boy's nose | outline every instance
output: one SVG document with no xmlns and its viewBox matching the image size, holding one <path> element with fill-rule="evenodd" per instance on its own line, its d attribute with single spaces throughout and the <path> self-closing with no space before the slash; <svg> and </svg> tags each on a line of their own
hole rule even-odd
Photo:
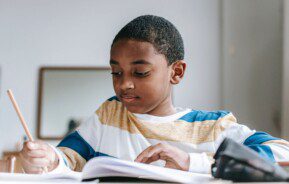
<svg viewBox="0 0 289 184">
<path fill-rule="evenodd" d="M 134 89 L 134 83 L 130 80 L 129 80 L 125 79 L 127 80 L 122 80 L 121 87 L 122 90 Z"/>
</svg>

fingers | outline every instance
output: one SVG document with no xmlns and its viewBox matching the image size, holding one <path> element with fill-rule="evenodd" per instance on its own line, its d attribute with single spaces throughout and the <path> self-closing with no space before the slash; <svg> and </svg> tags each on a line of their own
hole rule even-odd
<svg viewBox="0 0 289 184">
<path fill-rule="evenodd" d="M 139 154 L 135 160 L 137 162 L 146 163 L 150 163 L 158 160 L 161 159 L 160 154 L 160 153 L 164 151 L 165 147 L 164 145 L 160 143 L 160 144 L 155 145 L 151 146 L 146 149 L 141 153 Z"/>
<path fill-rule="evenodd" d="M 45 158 L 46 156 L 46 151 L 42 150 L 26 150 L 28 151 L 24 151 L 22 154 L 25 159 L 27 157 L 31 158 L 29 157 L 36 158 Z"/>
<path fill-rule="evenodd" d="M 43 145 L 43 143 L 27 142 L 25 144 L 24 142 L 23 151 L 22 149 L 21 153 L 24 159 L 25 158 L 31 158 L 29 157 L 38 158 L 44 158 L 47 154 L 47 149 L 46 145 Z"/>
<path fill-rule="evenodd" d="M 24 145 L 24 149 L 35 150 L 41 150 L 39 149 L 46 151 L 47 149 L 47 145 L 45 143 L 41 142 L 34 142 L 28 141 L 30 142 L 25 142 Z"/>
<path fill-rule="evenodd" d="M 190 162 L 189 154 L 179 149 L 168 144 L 158 143 L 160 144 L 154 145 L 149 147 L 139 154 L 135 160 L 137 162 L 149 164 L 155 161 L 159 160 L 163 160 L 166 162 L 165 167 L 188 171 Z"/>
<path fill-rule="evenodd" d="M 54 168 L 58 165 L 54 166 L 54 161 L 58 161 L 56 154 L 52 148 L 47 144 L 43 142 L 38 141 L 34 141 L 34 142 L 29 141 L 24 143 L 23 148 L 20 153 L 20 157 L 21 159 L 22 165 L 26 173 L 42 173 L 44 168 Z"/>
<path fill-rule="evenodd" d="M 44 168 L 48 166 L 49 165 L 49 161 L 47 159 L 43 158 L 32 158 L 23 156 L 22 152 L 21 154 L 20 152 L 20 157 L 21 163 L 25 172 L 26 173 L 35 174 L 39 174 L 44 172 Z"/>
<path fill-rule="evenodd" d="M 40 167 L 30 167 L 25 169 L 25 173 L 34 174 L 40 174 L 44 173 L 44 169 Z"/>
<path fill-rule="evenodd" d="M 50 163 L 48 159 L 46 158 L 37 158 L 29 157 L 24 159 L 23 160 L 24 164 L 30 167 L 45 167 L 49 166 L 49 162 Z"/>
<path fill-rule="evenodd" d="M 46 156 L 46 152 L 43 150 L 32 150 L 34 151 L 29 151 L 26 153 L 28 157 L 37 158 L 45 158 Z"/>
<path fill-rule="evenodd" d="M 157 154 L 154 154 L 145 161 L 144 163 L 149 164 L 156 161 L 161 159 L 161 155 L 160 157 L 161 152 L 160 154 L 155 153 Z"/>
</svg>

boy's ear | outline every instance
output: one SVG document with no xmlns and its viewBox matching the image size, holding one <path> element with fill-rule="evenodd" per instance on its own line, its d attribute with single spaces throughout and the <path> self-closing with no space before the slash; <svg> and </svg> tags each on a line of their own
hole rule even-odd
<svg viewBox="0 0 289 184">
<path fill-rule="evenodd" d="M 178 84 L 182 79 L 184 75 L 186 69 L 186 65 L 185 61 L 181 60 L 175 62 L 171 65 L 172 73 L 171 78 L 170 80 L 171 84 Z"/>
</svg>

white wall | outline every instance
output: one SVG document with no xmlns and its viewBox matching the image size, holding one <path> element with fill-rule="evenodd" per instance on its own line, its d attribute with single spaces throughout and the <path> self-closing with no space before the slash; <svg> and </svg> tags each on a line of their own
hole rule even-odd
<svg viewBox="0 0 289 184">
<path fill-rule="evenodd" d="M 245 124 L 251 128 L 267 132 L 275 136 L 280 136 L 281 110 L 282 64 L 283 31 L 282 28 L 283 13 L 282 8 L 283 4 L 283 0 L 223 0 L 223 32 L 223 57 L 222 62 L 223 102 L 224 108 L 231 110 L 242 124 Z"/>
<path fill-rule="evenodd" d="M 185 80 L 175 90 L 175 101 L 178 106 L 185 106 L 197 109 L 218 109 L 220 105 L 220 71 L 219 64 L 220 42 L 219 38 L 220 32 L 220 16 L 218 0 L 144 0 L 137 1 L 131 0 L 114 1 L 76 0 L 0 0 L 0 64 L 1 68 L 0 105 L 0 152 L 14 149 L 15 143 L 24 132 L 8 99 L 5 91 L 9 88 L 13 90 L 30 128 L 34 136 L 36 131 L 37 85 L 38 68 L 43 65 L 78 66 L 108 66 L 109 50 L 112 39 L 119 29 L 133 18 L 143 14 L 151 14 L 163 16 L 175 24 L 184 38 L 186 51 L 186 60 L 188 64 L 188 69 Z"/>
<path fill-rule="evenodd" d="M 282 135 L 285 139 L 289 140 L 289 1 L 287 0 L 285 0 L 284 3 L 284 32 L 283 34 L 284 38 L 283 57 L 283 91 L 282 100 L 283 104 L 282 119 Z"/>
</svg>

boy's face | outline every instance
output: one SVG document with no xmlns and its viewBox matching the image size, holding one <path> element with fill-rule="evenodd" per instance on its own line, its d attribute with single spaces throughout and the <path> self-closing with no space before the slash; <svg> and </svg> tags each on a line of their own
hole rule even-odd
<svg viewBox="0 0 289 184">
<path fill-rule="evenodd" d="M 160 108 L 160 106 L 171 105 L 171 83 L 172 67 L 168 65 L 167 61 L 164 55 L 157 52 L 152 44 L 148 42 L 144 42 L 126 39 L 123 39 L 116 42 L 111 49 L 111 54 L 110 63 L 112 70 L 113 80 L 113 84 L 116 95 L 118 98 L 130 112 L 137 113 L 157 115 L 162 114 L 159 109 L 165 109 L 165 107 Z"/>
</svg>

